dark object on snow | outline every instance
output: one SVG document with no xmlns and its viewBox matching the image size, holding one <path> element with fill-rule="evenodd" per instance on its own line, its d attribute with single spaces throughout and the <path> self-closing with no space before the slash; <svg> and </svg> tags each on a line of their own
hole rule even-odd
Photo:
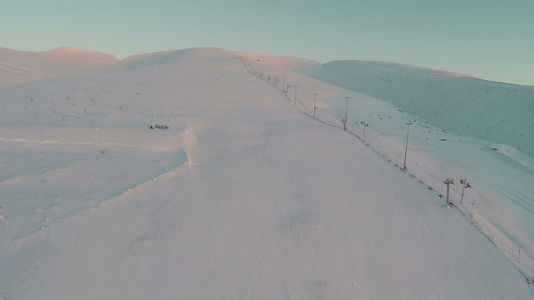
<svg viewBox="0 0 534 300">
<path fill-rule="evenodd" d="M 150 129 L 169 129 L 169 127 L 165 125 L 161 125 L 153 124 L 150 126 Z"/>
</svg>

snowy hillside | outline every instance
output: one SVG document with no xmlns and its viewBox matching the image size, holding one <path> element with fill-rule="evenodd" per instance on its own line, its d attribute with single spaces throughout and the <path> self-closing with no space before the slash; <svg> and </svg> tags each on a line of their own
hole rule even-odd
<svg viewBox="0 0 534 300">
<path fill-rule="evenodd" d="M 301 72 L 319 80 L 385 100 L 410 113 L 420 116 L 429 122 L 457 135 L 479 138 L 510 146 L 534 159 L 534 86 L 523 86 L 492 82 L 469 77 L 471 76 L 390 63 L 359 61 L 336 61 L 301 70 Z"/>
<path fill-rule="evenodd" d="M 13 85 L 26 82 L 50 78 L 69 76 L 93 74 L 116 69 L 120 63 L 114 56 L 107 54 L 71 48 L 58 48 L 50 51 L 40 52 L 19 51 L 4 48 L 0 48 L 0 87 Z"/>
<path fill-rule="evenodd" d="M 72 48 L 59 48 L 43 52 L 37 52 L 21 51 L 3 48 L 0 48 L 0 87 L 15 85 L 21 83 L 35 81 L 50 78 L 55 78 L 93 74 L 122 69 L 131 69 L 146 66 L 162 64 L 174 59 L 178 59 L 181 55 L 186 53 L 191 50 L 184 50 L 170 51 L 137 55 L 133 55 L 121 60 L 119 60 L 114 56 L 108 54 Z"/>
<path fill-rule="evenodd" d="M 487 194 L 483 183 L 494 183 L 493 168 L 486 172 L 487 178 L 475 180 L 465 203 L 478 200 L 470 216 L 458 201 L 458 187 L 452 188 L 451 199 L 458 206 L 448 207 L 436 193 L 444 193 L 440 171 L 459 172 L 468 169 L 454 153 L 458 148 L 469 152 L 472 161 L 469 167 L 490 161 L 518 179 L 517 171 L 532 177 L 532 170 L 495 156 L 495 152 L 479 146 L 478 141 L 460 142 L 457 137 L 435 130 L 427 134 L 430 125 L 418 121 L 411 128 L 407 173 L 397 167 L 406 132 L 405 121 L 417 119 L 380 100 L 338 88 L 292 72 L 292 68 L 314 63 L 308 60 L 232 52 L 213 48 L 178 50 L 140 58 L 124 69 L 93 75 L 50 79 L 0 88 L 0 243 L 0 299 L 534 299 L 534 291 L 525 278 L 533 275 L 529 222 L 508 212 L 508 207 Z M 349 133 L 339 128 L 348 95 L 351 99 L 348 121 Z M 510 249 L 509 233 L 518 238 L 523 250 L 520 257 Z M 370 125 L 365 137 L 359 124 L 365 119 Z M 524 181 L 509 189 L 526 193 Z M 315 98 L 318 110 L 313 118 Z"/>
</svg>

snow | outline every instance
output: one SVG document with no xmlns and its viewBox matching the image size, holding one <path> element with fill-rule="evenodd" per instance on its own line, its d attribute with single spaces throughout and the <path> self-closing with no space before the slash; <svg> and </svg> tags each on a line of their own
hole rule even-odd
<svg viewBox="0 0 534 300">
<path fill-rule="evenodd" d="M 49 78 L 93 74 L 113 70 L 118 68 L 120 63 L 114 56 L 107 54 L 90 51 L 71 48 L 59 48 L 43 52 L 38 52 L 20 51 L 4 48 L 0 48 L 0 87 Z"/>
<path fill-rule="evenodd" d="M 517 257 L 520 249 L 527 250 L 529 263 L 525 262 L 525 254 L 519 267 L 527 274 L 532 274 L 534 255 L 534 202 L 531 196 L 534 192 L 534 161 L 532 157 L 534 146 L 532 114 L 534 103 L 531 99 L 534 87 L 505 84 L 471 78 L 460 74 L 389 63 L 354 61 L 343 61 L 300 68 L 299 72 L 327 82 L 387 100 L 391 107 L 389 111 L 382 107 L 379 112 L 374 108 L 376 101 L 358 93 L 354 97 L 358 110 L 353 109 L 349 115 L 357 119 L 365 119 L 372 124 L 370 131 L 377 130 L 383 135 L 396 136 L 400 142 L 406 128 L 398 125 L 411 120 L 416 123 L 412 131 L 411 144 L 432 157 L 434 167 L 421 165 L 430 158 L 418 157 L 413 160 L 411 171 L 421 178 L 436 177 L 435 185 L 447 177 L 456 178 L 457 182 L 467 177 L 474 187 L 469 193 L 471 208 L 464 207 L 465 213 L 477 215 L 476 222 L 507 254 L 510 258 Z M 390 152 L 390 156 L 399 155 L 404 151 L 397 142 L 396 150 L 380 148 L 384 152 Z M 413 113 L 419 116 L 407 115 L 399 121 L 394 110 Z M 380 147 L 385 137 L 375 137 L 374 147 Z M 344 109 L 343 105 L 335 104 L 340 118 Z M 473 207 L 479 207 L 479 211 L 475 213 Z M 485 214 L 485 221 L 479 218 Z"/>
<path fill-rule="evenodd" d="M 402 157 L 406 130 L 404 120 L 413 117 L 380 100 L 338 88 L 290 71 L 294 67 L 314 63 L 306 60 L 232 52 L 212 47 L 156 54 L 134 67 L 95 75 L 51 79 L 0 88 L 0 144 L 3 150 L 0 156 L 0 216 L 0 299 L 428 299 L 534 299 L 534 293 L 524 276 L 533 276 L 528 253 L 515 260 L 507 249 L 509 242 L 489 242 L 488 235 L 501 239 L 500 233 L 513 233 L 522 240 L 527 253 L 531 236 L 515 216 L 505 220 L 509 209 L 489 192 L 499 178 L 488 162 L 518 181 L 533 171 L 479 144 L 483 141 L 461 138 L 436 130 L 429 136 L 427 123 L 410 126 L 408 173 L 394 166 Z M 485 223 L 494 219 L 480 215 L 478 206 L 474 218 L 462 213 L 465 205 L 458 204 L 458 183 L 452 193 L 459 209 L 446 207 L 435 191 L 444 186 L 440 173 L 466 171 L 473 188 L 466 193 L 511 230 L 496 230 Z M 346 94 L 359 99 L 361 106 L 350 105 L 349 126 L 354 135 L 340 130 L 339 115 L 344 112 Z M 458 148 L 468 152 L 471 163 L 465 167 L 454 154 Z M 260 70 L 271 77 L 271 84 L 250 74 L 249 70 Z M 370 123 L 363 143 L 359 123 L 364 117 Z M 290 102 L 281 91 L 281 75 L 290 87 Z M 316 92 L 319 121 L 309 117 Z M 526 193 L 523 182 L 507 188 Z M 149 130 L 151 124 L 168 125 L 166 130 Z M 432 191 L 414 179 L 411 174 L 436 188 Z M 298 105 L 293 105 L 294 85 L 298 85 Z M 470 174 L 486 174 L 481 179 Z"/>
<path fill-rule="evenodd" d="M 524 86 L 487 81 L 473 78 L 468 75 L 454 74 L 450 72 L 431 70 L 389 63 L 357 61 L 336 61 L 310 69 L 304 69 L 300 71 L 317 79 L 388 101 L 405 111 L 419 116 L 429 122 L 457 135 L 472 137 L 510 146 L 534 159 L 534 100 L 533 102 L 534 86 Z"/>
</svg>

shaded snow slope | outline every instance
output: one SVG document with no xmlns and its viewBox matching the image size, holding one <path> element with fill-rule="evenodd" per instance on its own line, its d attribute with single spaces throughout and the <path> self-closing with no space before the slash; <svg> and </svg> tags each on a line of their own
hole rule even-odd
<svg viewBox="0 0 534 300">
<path fill-rule="evenodd" d="M 410 113 L 420 116 L 429 122 L 457 135 L 479 138 L 510 146 L 534 159 L 534 86 L 523 86 L 493 82 L 471 78 L 467 75 L 419 68 L 397 64 L 360 61 L 335 61 L 313 69 L 300 69 L 302 73 L 325 82 L 373 96 L 387 101 Z"/>
<path fill-rule="evenodd" d="M 1 152 L 0 237 L 0 299 L 436 299 L 534 299 L 532 288 L 506 255 L 475 228 L 457 209 L 446 208 L 440 197 L 391 164 L 353 135 L 306 116 L 314 93 L 320 94 L 318 116 L 332 122 L 339 116 L 338 104 L 348 92 L 273 66 L 264 72 L 276 76 L 285 75 L 286 83 L 299 86 L 298 102 L 288 101 L 279 89 L 281 81 L 272 80 L 278 87 L 252 76 L 233 52 L 211 49 L 190 50 L 186 55 L 155 65 L 89 76 L 55 79 L 0 88 L 0 146 L 7 151 Z M 149 130 L 151 124 L 168 125 L 168 130 Z M 396 148 L 395 136 L 390 135 L 390 146 Z"/>
<path fill-rule="evenodd" d="M 145 67 L 154 66 L 171 63 L 177 60 L 188 53 L 191 50 L 177 50 L 175 51 L 169 51 L 153 53 L 140 55 L 130 56 L 126 58 L 122 61 L 123 66 L 122 67 L 123 70 L 128 70 Z"/>
</svg>

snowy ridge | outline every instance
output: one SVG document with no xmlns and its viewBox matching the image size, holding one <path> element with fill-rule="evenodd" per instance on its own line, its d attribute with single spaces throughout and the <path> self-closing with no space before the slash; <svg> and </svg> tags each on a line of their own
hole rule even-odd
<svg viewBox="0 0 534 300">
<path fill-rule="evenodd" d="M 493 151 L 479 152 L 478 141 L 460 142 L 457 137 L 430 127 L 384 102 L 317 81 L 290 71 L 291 66 L 314 62 L 271 57 L 248 59 L 220 49 L 190 49 L 186 55 L 130 69 L 88 76 L 55 79 L 2 88 L 0 130 L 2 148 L 0 182 L 1 192 L 0 248 L 9 250 L 0 252 L 0 299 L 352 299 L 534 299 L 533 290 L 507 256 L 470 224 L 472 218 L 444 205 L 441 169 L 456 174 L 466 174 L 453 150 L 459 149 L 475 158 L 471 165 L 493 161 L 511 166 Z M 406 119 L 412 119 L 407 173 L 393 166 L 402 160 Z M 483 181 L 475 168 L 467 175 L 474 188 L 466 193 L 475 198 L 486 179 L 496 180 L 491 171 Z M 347 94 L 351 97 L 348 116 L 349 134 L 339 129 Z M 494 203 L 491 214 L 505 206 L 494 198 L 485 199 Z M 522 270 L 529 265 L 525 256 L 515 263 Z M 364 136 L 359 127 L 364 119 L 370 124 Z M 150 124 L 166 125 L 168 130 L 150 130 Z M 513 170 L 499 166 L 500 172 L 526 171 L 514 165 Z M 290 90 L 282 93 L 282 83 L 290 85 Z M 452 201 L 458 204 L 456 185 Z M 527 193 L 521 186 L 506 186 Z M 508 227 L 513 222 L 500 222 Z"/>
</svg>

